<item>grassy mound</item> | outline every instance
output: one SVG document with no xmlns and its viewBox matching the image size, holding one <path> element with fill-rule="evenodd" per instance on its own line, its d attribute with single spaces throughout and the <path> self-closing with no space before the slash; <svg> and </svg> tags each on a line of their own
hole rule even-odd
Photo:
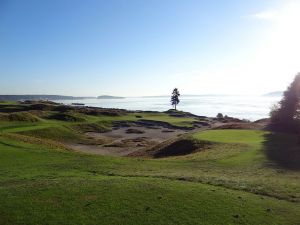
<svg viewBox="0 0 300 225">
<path fill-rule="evenodd" d="M 66 127 L 60 126 L 55 126 L 53 127 L 47 127 L 39 129 L 35 129 L 24 131 L 18 132 L 19 134 L 36 137 L 39 138 L 43 138 L 58 141 L 64 142 L 73 141 L 78 141 L 82 139 L 82 137 L 78 134 Z"/>
<path fill-rule="evenodd" d="M 1 113 L 0 116 L 0 121 L 9 121 L 26 122 L 37 122 L 41 120 L 36 116 L 30 113 L 26 112 L 16 112 L 14 113 Z"/>
<path fill-rule="evenodd" d="M 162 126 L 170 127 L 177 128 L 185 128 L 189 129 L 193 128 L 194 124 L 194 122 L 197 122 L 198 120 L 194 118 L 188 117 L 177 117 L 171 116 L 167 114 L 163 113 L 143 113 L 138 115 L 141 116 L 142 116 L 143 119 L 139 119 L 138 121 L 147 126 L 148 125 L 152 125 L 157 126 L 155 125 Z"/>
<path fill-rule="evenodd" d="M 27 111 L 29 110 L 28 107 L 29 106 L 17 104 L 9 104 L 7 105 L 0 105 L 0 112 L 3 113 L 11 113 L 18 112 Z"/>
<path fill-rule="evenodd" d="M 53 111 L 57 111 L 62 113 L 71 111 L 75 109 L 74 107 L 66 105 L 57 105 L 59 106 L 55 106 L 52 110 Z"/>
<path fill-rule="evenodd" d="M 208 117 L 201 116 L 197 116 L 191 113 L 177 110 L 171 109 L 168 110 L 164 112 L 170 116 L 174 117 L 189 118 L 200 118 L 205 119 Z"/>
<path fill-rule="evenodd" d="M 76 124 L 71 126 L 72 129 L 74 129 L 79 132 L 84 133 L 89 132 L 93 132 L 102 133 L 107 132 L 111 130 L 110 125 L 112 124 L 108 123 L 79 123 L 81 124 Z"/>
<path fill-rule="evenodd" d="M 185 139 L 181 138 L 175 140 L 167 141 L 150 148 L 146 150 L 137 152 L 130 154 L 130 156 L 146 157 L 161 158 L 175 156 L 181 156 L 209 149 L 212 144 L 209 142 L 205 141 L 201 141 L 190 139 Z"/>
<path fill-rule="evenodd" d="M 43 119 L 47 119 L 47 116 L 48 118 L 50 114 L 51 116 L 51 112 L 47 111 L 37 110 L 31 110 L 27 112 L 39 118 Z"/>
<path fill-rule="evenodd" d="M 60 142 L 55 141 L 46 139 L 44 138 L 39 138 L 31 136 L 24 135 L 16 133 L 7 133 L 9 134 L 4 134 L 3 137 L 6 137 L 11 139 L 14 140 L 26 143 L 39 145 L 50 149 L 54 149 L 59 150 L 59 149 L 64 150 L 73 150 Z"/>
<path fill-rule="evenodd" d="M 191 130 L 193 129 L 193 125 L 191 124 L 185 123 L 187 124 L 182 123 L 179 125 L 173 125 L 176 123 L 170 123 L 169 121 L 167 122 L 158 120 L 140 119 L 135 122 L 135 123 L 141 126 L 148 127 L 160 127 L 172 129 L 178 129 Z"/>
<path fill-rule="evenodd" d="M 83 122 L 86 120 L 83 117 L 76 114 L 68 113 L 56 113 L 51 115 L 47 118 L 50 119 L 63 121 L 70 122 Z"/>
<path fill-rule="evenodd" d="M 118 109 L 112 109 L 98 108 L 86 107 L 84 108 L 80 108 L 76 109 L 77 112 L 88 115 L 97 116 L 113 116 L 111 117 L 123 116 L 127 115 L 127 111 L 126 110 Z"/>
<path fill-rule="evenodd" d="M 216 127 L 213 129 L 222 129 L 220 130 L 228 129 L 232 129 L 236 130 L 236 129 L 240 130 L 244 129 L 242 130 L 261 130 L 266 128 L 266 124 L 264 123 L 227 123 L 229 124 L 224 124 Z"/>
<path fill-rule="evenodd" d="M 43 111 L 49 110 L 53 110 L 55 107 L 55 105 L 49 103 L 37 102 L 28 106 L 28 110 L 45 110 Z"/>
</svg>

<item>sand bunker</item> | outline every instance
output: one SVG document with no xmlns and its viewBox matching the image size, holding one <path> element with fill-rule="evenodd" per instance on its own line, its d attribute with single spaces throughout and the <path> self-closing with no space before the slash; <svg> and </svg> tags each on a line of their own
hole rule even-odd
<svg viewBox="0 0 300 225">
<path fill-rule="evenodd" d="M 134 152 L 145 149 L 160 143 L 169 139 L 178 137 L 187 132 L 183 130 L 177 129 L 168 129 L 160 127 L 153 127 L 153 128 L 138 126 L 132 126 L 130 127 L 123 127 L 115 128 L 111 131 L 105 133 L 89 132 L 85 133 L 85 135 L 96 140 L 108 140 L 107 143 L 99 145 L 75 144 L 70 144 L 70 147 L 75 150 L 83 152 L 103 155 L 122 156 L 126 156 Z"/>
</svg>

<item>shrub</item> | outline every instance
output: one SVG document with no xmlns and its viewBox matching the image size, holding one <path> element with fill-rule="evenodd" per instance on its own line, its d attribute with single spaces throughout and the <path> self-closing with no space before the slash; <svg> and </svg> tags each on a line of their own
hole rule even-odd
<svg viewBox="0 0 300 225">
<path fill-rule="evenodd" d="M 48 117 L 48 119 L 52 119 L 64 121 L 71 122 L 82 122 L 86 120 L 84 119 L 83 118 L 76 115 L 75 115 L 68 113 L 57 113 L 55 114 L 54 114 Z"/>
<path fill-rule="evenodd" d="M 218 118 L 216 119 L 223 119 L 224 117 L 222 113 L 218 113 L 216 117 Z"/>
</svg>

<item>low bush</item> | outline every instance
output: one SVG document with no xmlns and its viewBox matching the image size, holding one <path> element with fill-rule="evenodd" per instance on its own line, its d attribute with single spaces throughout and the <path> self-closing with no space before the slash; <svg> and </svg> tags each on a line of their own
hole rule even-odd
<svg viewBox="0 0 300 225">
<path fill-rule="evenodd" d="M 40 120 L 37 116 L 30 114 L 32 113 L 24 112 L 16 112 L 14 113 L 1 113 L 0 116 L 0 120 L 3 121 L 11 121 L 28 122 L 38 122 Z"/>
</svg>

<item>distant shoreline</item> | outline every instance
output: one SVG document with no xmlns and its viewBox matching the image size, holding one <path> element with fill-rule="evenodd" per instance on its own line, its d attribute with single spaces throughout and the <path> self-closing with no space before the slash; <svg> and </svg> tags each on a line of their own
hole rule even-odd
<svg viewBox="0 0 300 225">
<path fill-rule="evenodd" d="M 0 101 L 14 101 L 35 100 L 48 100 L 52 101 L 59 100 L 77 100 L 98 99 L 104 99 L 102 100 L 111 99 L 124 99 L 131 98 L 129 99 L 136 98 L 167 98 L 171 96 L 167 95 L 147 96 L 125 96 L 127 97 L 121 96 L 101 95 L 96 97 L 92 96 L 78 96 L 56 95 L 37 95 L 32 94 L 28 95 L 0 95 Z M 186 94 L 188 95 L 181 95 L 181 97 L 218 97 L 216 96 L 225 97 L 234 97 L 238 96 L 245 97 L 249 96 L 250 97 L 255 95 L 241 95 L 235 94 L 237 95 L 230 94 L 232 95 L 226 94 L 206 94 L 192 95 Z M 261 97 L 278 97 L 282 96 L 283 92 L 279 91 L 275 92 L 271 92 L 266 94 L 260 95 L 256 95 L 254 96 Z"/>
<path fill-rule="evenodd" d="M 95 99 L 125 99 L 125 97 L 116 96 L 102 95 L 97 97 L 89 96 L 83 97 L 85 96 L 74 96 L 56 95 L 0 95 L 0 101 L 15 101 L 34 100 L 48 100 L 52 101 L 59 100 L 76 100 Z"/>
<path fill-rule="evenodd" d="M 31 100 L 77 100 L 92 99 L 96 99 L 96 97 L 90 97 L 92 96 L 84 97 L 69 96 L 59 95 L 0 95 L 0 101 L 12 101 Z"/>
</svg>

